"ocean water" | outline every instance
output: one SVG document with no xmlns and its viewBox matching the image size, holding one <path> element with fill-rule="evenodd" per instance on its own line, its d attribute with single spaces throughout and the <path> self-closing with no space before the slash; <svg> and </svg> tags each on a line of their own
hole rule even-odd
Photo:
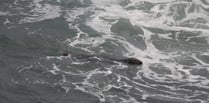
<svg viewBox="0 0 209 103">
<path fill-rule="evenodd" d="M 0 0 L 0 103 L 209 103 L 209 4 L 209 0 Z M 142 61 L 143 65 L 132 65 L 110 59 L 111 58 L 117 59 L 132 58 L 136 58 Z M 69 56 L 61 56 L 64 51 L 69 51 Z"/>
</svg>

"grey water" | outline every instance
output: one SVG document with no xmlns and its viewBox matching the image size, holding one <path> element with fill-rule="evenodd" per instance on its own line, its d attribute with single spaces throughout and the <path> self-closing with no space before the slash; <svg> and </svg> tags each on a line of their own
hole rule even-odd
<svg viewBox="0 0 209 103">
<path fill-rule="evenodd" d="M 209 103 L 209 4 L 208 0 L 0 0 L 0 103 Z M 135 58 L 142 61 L 143 65 L 133 65 L 118 61 L 125 58 Z M 63 56 L 62 53 L 69 50 L 69 55 Z"/>
</svg>

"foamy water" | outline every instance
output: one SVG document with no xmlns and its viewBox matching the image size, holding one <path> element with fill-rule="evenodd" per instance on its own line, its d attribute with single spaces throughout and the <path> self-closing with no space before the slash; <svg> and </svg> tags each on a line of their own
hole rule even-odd
<svg viewBox="0 0 209 103">
<path fill-rule="evenodd" d="M 10 4 L 4 4 L 6 10 L 0 9 L 0 15 L 2 18 L 5 28 L 10 28 L 5 32 L 8 32 L 8 38 L 24 48 L 29 48 L 30 52 L 24 50 L 19 52 L 31 53 L 34 57 L 32 59 L 22 58 L 25 54 L 13 53 L 16 59 L 21 54 L 20 61 L 28 61 L 17 64 L 13 67 L 15 76 L 11 76 L 9 81 L 15 84 L 20 85 L 35 86 L 33 89 L 40 92 L 45 91 L 46 95 L 52 94 L 41 86 L 51 87 L 54 92 L 53 96 L 59 95 L 57 101 L 49 96 L 41 97 L 42 99 L 56 103 L 69 103 L 70 100 L 74 103 L 209 103 L 209 15 L 209 2 L 206 0 L 34 0 L 30 1 L 26 0 L 17 0 Z M 143 65 L 139 66 L 131 65 L 111 60 L 105 57 L 121 59 L 122 58 L 133 57 L 143 61 Z M 66 50 L 73 52 L 68 56 L 61 56 L 62 52 Z M 35 93 L 31 98 L 37 98 Z M 9 51 L 11 48 L 2 47 Z M 13 17 L 19 17 L 15 21 Z M 13 36 L 14 33 L 21 34 Z M 0 29 L 3 33 L 4 30 Z M 12 32 L 7 31 L 12 30 Z"/>
</svg>

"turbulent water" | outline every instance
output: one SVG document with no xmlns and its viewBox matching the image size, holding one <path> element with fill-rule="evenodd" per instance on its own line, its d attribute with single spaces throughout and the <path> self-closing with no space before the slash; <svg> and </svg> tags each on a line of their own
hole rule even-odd
<svg viewBox="0 0 209 103">
<path fill-rule="evenodd" d="M 0 0 L 0 103 L 209 103 L 209 4 L 209 0 Z M 143 61 L 143 65 L 140 66 L 128 64 L 110 59 L 108 58 L 122 59 L 129 57 L 133 57 Z M 62 56 L 63 51 L 69 51 L 69 56 Z"/>
</svg>

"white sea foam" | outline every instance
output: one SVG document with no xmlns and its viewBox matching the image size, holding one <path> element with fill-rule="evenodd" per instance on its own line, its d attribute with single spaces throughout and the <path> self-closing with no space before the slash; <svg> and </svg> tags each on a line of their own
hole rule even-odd
<svg viewBox="0 0 209 103">
<path fill-rule="evenodd" d="M 26 15 L 30 15 L 26 17 L 25 16 L 22 20 L 21 19 L 19 23 L 22 24 L 22 23 L 37 22 L 49 19 L 53 19 L 59 17 L 61 14 L 61 8 L 58 6 L 53 5 L 49 4 L 41 4 L 40 2 L 44 1 L 42 0 L 33 0 L 35 1 L 31 2 L 31 5 L 34 6 L 34 9 L 33 9 L 29 12 L 33 14 L 32 15 L 28 14 L 24 14 Z"/>
<path fill-rule="evenodd" d="M 197 54 L 204 55 L 209 55 L 208 50 L 198 50 L 192 51 L 191 48 L 195 44 L 202 46 L 208 47 L 208 44 L 192 42 L 194 43 L 188 42 L 194 38 L 199 38 L 204 37 L 203 39 L 209 42 L 208 29 L 198 27 L 198 25 L 209 26 L 208 13 L 203 8 L 208 8 L 208 6 L 204 4 L 199 0 L 191 2 L 180 0 L 133 0 L 125 6 L 119 4 L 123 1 L 117 0 L 92 0 L 92 4 L 86 7 L 68 8 L 61 10 L 61 7 L 49 4 L 41 4 L 41 0 L 35 0 L 32 4 L 36 7 L 30 11 L 34 14 L 30 17 L 26 17 L 20 21 L 24 23 L 38 22 L 44 20 L 57 18 L 61 16 L 61 12 L 64 12 L 64 17 L 69 24 L 69 29 L 74 29 L 77 31 L 76 36 L 67 39 L 62 42 L 68 44 L 69 47 L 83 50 L 86 52 L 94 53 L 96 51 L 103 52 L 109 54 L 108 50 L 104 49 L 106 45 L 110 52 L 113 51 L 118 51 L 113 55 L 119 55 L 120 52 L 125 57 L 133 57 L 143 61 L 143 65 L 139 67 L 133 67 L 123 63 L 114 63 L 110 65 L 103 63 L 98 63 L 103 67 L 94 67 L 89 59 L 82 61 L 70 61 L 68 70 L 62 70 L 61 65 L 57 65 L 51 62 L 51 68 L 48 68 L 50 72 L 54 75 L 61 73 L 67 75 L 80 76 L 84 77 L 83 81 L 72 83 L 75 87 L 75 89 L 79 90 L 97 97 L 104 103 L 107 99 L 114 100 L 114 98 L 119 98 L 123 103 L 128 102 L 135 103 L 139 101 L 129 91 L 134 88 L 144 101 L 151 98 L 167 100 L 169 99 L 183 101 L 187 102 L 193 99 L 183 92 L 193 92 L 193 90 L 181 88 L 185 86 L 202 88 L 208 90 L 209 83 L 207 79 L 204 75 L 198 74 L 200 70 L 208 68 L 209 64 L 203 61 Z M 137 34 L 133 36 L 128 34 L 131 40 L 128 40 L 125 35 L 128 33 L 114 33 L 111 31 L 112 25 L 118 22 L 120 18 L 124 18 L 130 21 L 130 25 L 139 27 L 143 30 L 143 34 Z M 150 2 L 153 6 L 149 11 L 137 9 L 126 9 L 131 6 L 136 6 L 145 1 Z M 47 61 L 53 60 L 61 62 L 72 58 L 72 56 L 62 57 L 64 56 L 46 56 Z M 136 46 L 142 44 L 134 44 L 129 41 L 133 41 L 138 38 L 142 38 L 146 46 L 147 47 L 143 50 Z M 124 94 L 120 97 L 116 94 L 108 92 L 113 88 L 125 90 L 128 94 Z M 176 32 L 179 31 L 188 31 L 192 33 L 196 33 L 197 35 L 189 37 L 181 36 L 187 34 L 175 33 L 167 33 L 170 31 Z M 179 16 L 177 11 L 185 10 L 185 16 L 179 17 L 180 19 L 175 18 Z M 82 25 L 88 26 L 95 31 L 88 32 L 85 27 L 79 27 Z M 158 48 L 158 46 L 168 46 L 167 49 L 171 51 L 165 51 Z M 106 83 L 104 80 L 111 75 L 116 76 L 113 78 L 108 78 Z M 184 65 L 188 62 L 192 62 L 193 65 Z M 63 87 L 67 92 L 70 88 L 63 86 Z M 25 67 L 19 71 L 23 71 L 29 68 Z M 199 23 L 195 20 L 199 18 L 201 19 Z M 157 45 L 156 46 L 155 41 L 162 44 Z M 167 89 L 156 88 L 157 86 L 165 88 Z M 67 82 L 67 78 L 63 77 L 65 82 Z M 188 11 L 194 7 L 194 10 Z M 58 3 L 63 1 L 57 0 Z M 85 20 L 81 20 L 83 16 Z M 186 26 L 182 26 L 185 22 Z M 163 41 L 171 41 L 168 43 Z M 102 61 L 102 59 L 98 59 L 98 61 Z M 196 90 L 200 92 L 204 90 Z M 191 23 L 192 26 L 187 26 Z M 116 50 L 117 47 L 121 50 Z M 205 21 L 203 24 L 201 20 Z M 159 33 L 165 31 L 166 33 Z M 89 69 L 88 72 L 84 70 Z M 103 79 L 100 81 L 99 77 Z M 159 31 L 153 29 L 159 29 Z M 113 43 L 109 43 L 110 40 Z M 129 74 L 130 71 L 133 74 Z"/>
</svg>

